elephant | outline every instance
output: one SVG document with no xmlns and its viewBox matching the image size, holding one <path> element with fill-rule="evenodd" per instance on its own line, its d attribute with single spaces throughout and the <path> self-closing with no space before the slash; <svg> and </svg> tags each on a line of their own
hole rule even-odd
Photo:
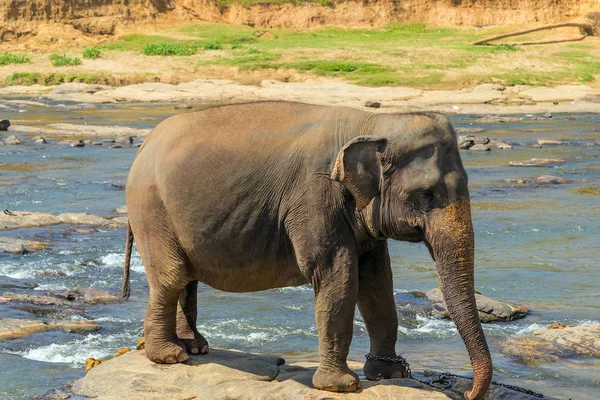
<svg viewBox="0 0 600 400">
<path fill-rule="evenodd" d="M 459 154 L 455 132 L 447 117 L 437 113 L 373 113 L 353 108 L 280 101 L 268 101 L 219 106 L 170 117 L 158 124 L 142 144 L 131 167 L 125 188 L 129 220 L 124 271 L 123 296 L 129 297 L 129 262 L 134 239 L 145 267 L 150 290 L 144 328 L 146 356 L 156 363 L 182 363 L 192 354 L 208 352 L 208 341 L 196 330 L 198 281 L 222 291 L 244 292 L 310 284 L 314 292 L 320 363 L 311 381 L 316 389 L 350 392 L 361 388 L 360 379 L 346 366 L 357 304 L 370 337 L 370 354 L 363 368 L 367 379 L 406 377 L 409 371 L 396 352 L 398 322 L 393 294 L 393 282 L 387 239 L 424 243 L 436 264 L 440 285 L 450 314 L 467 349 L 474 373 L 473 388 L 464 395 L 469 399 L 481 399 L 492 379 L 492 360 L 478 316 L 474 288 L 474 241 L 467 176 Z"/>
</svg>

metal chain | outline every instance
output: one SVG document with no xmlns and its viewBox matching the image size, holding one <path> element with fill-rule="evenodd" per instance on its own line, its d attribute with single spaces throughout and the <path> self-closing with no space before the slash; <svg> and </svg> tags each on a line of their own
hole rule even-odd
<svg viewBox="0 0 600 400">
<path fill-rule="evenodd" d="M 398 363 L 406 369 L 409 378 L 412 378 L 412 373 L 410 368 L 410 364 L 407 362 L 405 358 L 400 355 L 394 357 L 390 357 L 371 355 L 371 353 L 366 353 L 365 357 L 367 361 L 383 361 L 387 362 Z"/>
<path fill-rule="evenodd" d="M 437 376 L 437 378 L 433 378 L 429 380 L 420 380 L 412 377 L 412 373 L 409 364 L 403 356 L 399 355 L 395 357 L 390 357 L 371 355 L 371 353 L 367 353 L 365 357 L 367 361 L 382 361 L 394 363 L 398 363 L 406 369 L 409 377 L 417 380 L 430 386 L 441 389 L 448 389 L 452 387 L 452 383 L 445 377 L 454 377 L 473 380 L 473 378 L 450 373 L 442 373 Z M 513 385 L 501 383 L 492 380 L 491 384 L 502 387 L 522 393 L 530 395 L 537 398 L 543 399 L 545 395 L 528 389 Z"/>
<path fill-rule="evenodd" d="M 437 377 L 430 380 L 419 381 L 433 387 L 446 389 L 452 387 L 452 383 L 445 377 L 454 377 L 466 379 L 473 380 L 473 378 L 459 375 L 451 373 L 440 373 Z M 537 398 L 543 399 L 544 395 L 540 393 L 524 388 L 518 386 L 501 383 L 492 380 L 491 384 L 509 389 L 526 394 L 530 395 Z M 443 387 L 438 386 L 442 385 Z"/>
</svg>

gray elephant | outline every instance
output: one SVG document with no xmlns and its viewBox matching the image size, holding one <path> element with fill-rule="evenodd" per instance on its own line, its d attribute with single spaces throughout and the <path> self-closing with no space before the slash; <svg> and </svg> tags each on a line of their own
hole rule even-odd
<svg viewBox="0 0 600 400">
<path fill-rule="evenodd" d="M 130 170 L 126 188 L 129 222 L 123 293 L 129 294 L 129 260 L 134 236 L 146 269 L 151 292 L 144 327 L 147 358 L 158 363 L 184 362 L 190 353 L 206 353 L 209 344 L 196 329 L 197 281 L 223 291 L 242 292 L 308 284 L 314 288 L 320 360 L 312 381 L 316 388 L 333 391 L 353 391 L 361 387 L 359 379 L 348 367 L 346 360 L 352 338 L 355 306 L 360 310 L 370 336 L 370 356 L 363 369 L 368 379 L 408 376 L 404 363 L 389 361 L 396 356 L 397 320 L 387 239 L 425 243 L 437 265 L 441 288 L 450 314 L 468 350 L 474 372 L 474 385 L 466 395 L 470 399 L 482 398 L 492 378 L 492 361 L 478 317 L 474 294 L 474 242 L 466 174 L 459 155 L 455 133 L 447 118 L 437 113 L 375 114 L 350 108 L 321 106 L 287 102 L 259 102 L 217 107 L 172 117 L 160 123 L 143 143 Z"/>
</svg>

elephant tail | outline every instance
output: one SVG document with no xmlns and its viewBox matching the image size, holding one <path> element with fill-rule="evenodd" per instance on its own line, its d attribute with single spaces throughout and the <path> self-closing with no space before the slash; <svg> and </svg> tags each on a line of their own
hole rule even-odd
<svg viewBox="0 0 600 400">
<path fill-rule="evenodd" d="M 125 253 L 125 257 L 123 271 L 122 296 L 125 299 L 129 299 L 130 295 L 130 269 L 131 255 L 133 244 L 134 238 L 130 223 L 128 221 L 127 227 L 126 248 Z"/>
</svg>

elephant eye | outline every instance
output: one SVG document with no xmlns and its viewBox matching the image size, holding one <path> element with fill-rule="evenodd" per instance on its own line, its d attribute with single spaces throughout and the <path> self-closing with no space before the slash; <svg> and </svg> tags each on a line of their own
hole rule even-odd
<svg viewBox="0 0 600 400">
<path fill-rule="evenodd" d="M 435 194 L 432 190 L 427 190 L 422 193 L 421 201 L 419 202 L 421 211 L 428 212 L 434 207 Z"/>
</svg>

